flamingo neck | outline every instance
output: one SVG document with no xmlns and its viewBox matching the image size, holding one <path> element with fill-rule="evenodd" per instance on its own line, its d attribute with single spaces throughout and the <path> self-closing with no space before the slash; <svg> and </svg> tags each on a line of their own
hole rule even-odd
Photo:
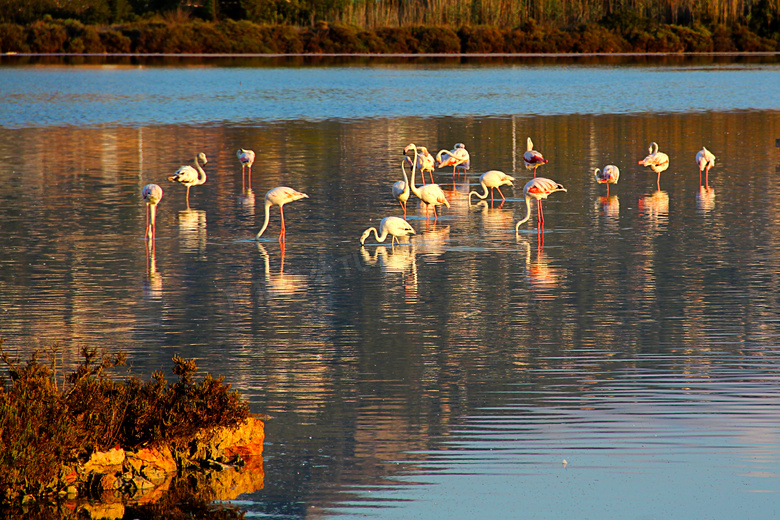
<svg viewBox="0 0 780 520">
<path fill-rule="evenodd" d="M 256 241 L 260 238 L 266 229 L 268 225 L 270 216 L 270 208 L 272 204 L 270 200 L 266 199 L 265 203 L 265 207 L 264 211 L 265 215 L 264 223 L 261 229 L 256 236 Z"/>
<path fill-rule="evenodd" d="M 484 182 L 482 180 L 481 184 L 483 188 L 484 192 L 483 194 L 480 194 L 476 191 L 471 191 L 469 194 L 469 198 L 470 200 L 472 194 L 476 195 L 481 199 L 485 199 L 488 195 L 488 188 Z"/>
<path fill-rule="evenodd" d="M 410 190 L 410 186 L 409 179 L 405 170 L 404 161 L 402 163 L 402 170 L 405 183 L 404 189 L 402 193 L 402 194 L 408 198 L 408 197 Z"/>
<path fill-rule="evenodd" d="M 202 167 L 200 165 L 198 156 L 196 156 L 194 161 L 196 169 L 197 169 L 198 173 L 198 179 L 196 185 L 200 185 L 205 183 L 207 179 L 206 174 Z"/>
<path fill-rule="evenodd" d="M 416 167 L 418 156 L 417 148 L 415 146 L 414 151 L 414 158 L 413 163 L 411 183 L 409 187 L 414 194 L 419 198 L 420 198 L 421 191 L 416 187 L 415 182 L 416 171 Z"/>
<path fill-rule="evenodd" d="M 527 194 L 525 198 L 527 209 L 527 213 L 524 219 L 523 219 L 516 224 L 516 233 L 519 232 L 519 226 L 529 220 L 531 212 L 531 198 Z"/>
</svg>

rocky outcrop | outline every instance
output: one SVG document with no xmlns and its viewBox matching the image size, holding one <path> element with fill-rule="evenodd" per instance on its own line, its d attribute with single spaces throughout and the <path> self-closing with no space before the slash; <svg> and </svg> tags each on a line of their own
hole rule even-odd
<svg viewBox="0 0 780 520">
<path fill-rule="evenodd" d="M 156 502 L 166 491 L 175 477 L 183 473 L 198 473 L 197 481 L 212 488 L 215 499 L 228 500 L 234 498 L 240 494 L 261 489 L 264 484 L 262 457 L 264 434 L 264 423 L 259 419 L 251 417 L 239 425 L 231 428 L 220 428 L 202 432 L 184 448 L 175 450 L 168 446 L 147 447 L 136 450 L 123 450 L 118 447 L 102 452 L 93 453 L 87 463 L 75 468 L 64 468 L 63 475 L 67 488 L 69 499 L 84 498 L 99 499 L 101 506 L 90 504 L 89 508 L 96 509 L 96 514 L 119 518 L 124 511 L 122 503 L 142 504 Z"/>
</svg>

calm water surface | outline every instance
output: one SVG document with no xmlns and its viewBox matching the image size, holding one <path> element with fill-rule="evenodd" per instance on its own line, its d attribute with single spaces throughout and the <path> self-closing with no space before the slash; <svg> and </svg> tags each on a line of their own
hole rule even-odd
<svg viewBox="0 0 780 520">
<path fill-rule="evenodd" d="M 780 67 L 774 58 L 754 61 L 595 64 L 575 62 L 364 62 L 327 66 L 224 62 L 63 66 L 3 63 L 0 78 L 0 328 L 6 347 L 22 356 L 57 342 L 66 365 L 78 363 L 80 346 L 122 348 L 130 354 L 132 374 L 145 378 L 155 369 L 170 370 L 173 354 L 196 359 L 202 370 L 222 375 L 251 402 L 253 412 L 267 413 L 264 488 L 231 501 L 251 518 L 673 518 L 767 518 L 776 513 L 780 489 L 780 245 L 777 186 L 780 175 Z M 464 141 L 473 157 L 468 181 L 441 170 L 435 175 L 452 203 L 434 223 L 412 197 L 408 218 L 418 234 L 402 246 L 358 242 L 363 229 L 401 211 L 389 188 L 400 176 L 401 151 L 410 141 L 435 151 Z M 528 135 L 550 162 L 538 171 L 569 189 L 546 200 L 543 235 L 533 219 L 514 234 L 514 224 L 526 214 L 521 188 L 530 176 L 521 163 Z M 277 185 L 289 185 L 311 196 L 286 206 L 287 243 L 280 248 L 277 207 L 262 241 L 253 240 L 263 221 L 263 195 Z M 517 176 L 504 204 L 469 201 L 466 195 L 489 168 Z M 209 156 L 207 184 L 193 187 L 187 209 L 183 188 L 165 179 L 202 150 Z M 143 238 L 145 211 L 139 190 L 151 181 L 166 190 L 158 211 L 158 240 L 150 253 Z M 637 164 L 653 140 L 672 160 L 660 180 Z M 235 150 L 243 146 L 258 152 L 250 191 L 244 188 Z M 704 144 L 719 158 L 704 189 L 693 156 Z M 621 167 L 620 183 L 609 190 L 593 182 L 592 169 L 612 163 Z"/>
</svg>

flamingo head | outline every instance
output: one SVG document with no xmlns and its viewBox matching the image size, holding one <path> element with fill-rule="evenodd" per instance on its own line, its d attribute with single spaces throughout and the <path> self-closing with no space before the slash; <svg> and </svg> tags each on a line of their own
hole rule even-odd
<svg viewBox="0 0 780 520">
<path fill-rule="evenodd" d="M 368 228 L 370 229 L 365 230 L 362 235 L 360 239 L 360 242 L 362 246 L 369 235 L 372 228 Z"/>
<path fill-rule="evenodd" d="M 205 153 L 202 152 L 198 154 L 197 157 L 204 165 L 208 163 L 208 160 Z"/>
<path fill-rule="evenodd" d="M 404 155 L 408 153 L 411 150 L 416 150 L 417 148 L 415 144 L 411 143 L 405 147 L 404 150 Z"/>
</svg>

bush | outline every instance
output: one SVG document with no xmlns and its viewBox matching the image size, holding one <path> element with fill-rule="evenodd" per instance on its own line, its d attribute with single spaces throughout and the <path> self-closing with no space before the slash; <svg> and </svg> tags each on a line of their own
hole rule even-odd
<svg viewBox="0 0 780 520">
<path fill-rule="evenodd" d="M 0 24 L 0 52 L 30 52 L 29 46 L 26 40 L 26 31 L 24 27 L 20 25 L 8 23 Z"/>
<path fill-rule="evenodd" d="M 0 353 L 9 370 L 10 385 L 3 377 L 0 381 L 0 495 L 11 499 L 18 493 L 39 495 L 45 491 L 57 491 L 60 484 L 59 473 L 65 465 L 85 460 L 93 451 L 103 451 L 114 446 L 129 449 L 142 445 L 167 445 L 181 448 L 201 430 L 238 424 L 249 416 L 248 405 L 220 378 L 214 378 L 207 374 L 198 383 L 193 378 L 198 369 L 194 362 L 175 356 L 173 373 L 180 379 L 170 386 L 161 373 L 156 372 L 147 384 L 133 378 L 126 382 L 115 382 L 107 376 L 107 371 L 125 363 L 123 354 L 112 357 L 90 349 L 83 349 L 84 362 L 66 378 L 62 390 L 58 386 L 56 376 L 56 347 L 51 350 L 48 363 L 40 363 L 38 351 L 25 363 L 13 360 L 4 352 L 0 340 Z"/>
<path fill-rule="evenodd" d="M 463 53 L 501 53 L 505 52 L 504 45 L 504 34 L 497 27 L 483 26 L 472 27 L 470 26 L 464 26 L 458 31 L 458 35 L 461 41 L 461 48 Z"/>
</svg>

